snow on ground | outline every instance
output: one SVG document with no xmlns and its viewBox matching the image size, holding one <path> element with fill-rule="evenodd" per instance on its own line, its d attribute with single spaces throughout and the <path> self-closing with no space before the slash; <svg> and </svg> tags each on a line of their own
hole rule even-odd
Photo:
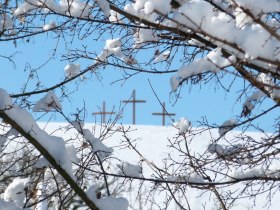
<svg viewBox="0 0 280 210">
<path fill-rule="evenodd" d="M 163 166 L 163 160 L 169 152 L 172 156 L 172 157 L 179 160 L 183 158 L 178 152 L 172 151 L 168 146 L 168 139 L 172 139 L 179 133 L 178 129 L 171 127 L 136 125 L 124 125 L 125 129 L 129 127 L 134 131 L 127 135 L 132 138 L 137 140 L 133 143 L 137 145 L 138 150 L 142 152 L 143 156 L 158 166 Z M 114 155 L 126 162 L 137 166 L 141 158 L 134 151 L 126 149 L 122 150 L 115 148 L 120 144 L 120 140 L 123 139 L 122 134 L 123 133 L 117 132 L 103 142 L 107 147 L 114 147 Z M 201 192 L 197 192 L 194 190 L 189 193 L 190 206 L 197 210 L 204 209 L 203 205 L 204 203 L 206 209 L 214 209 L 215 203 L 213 196 L 209 196 L 208 193 L 201 195 Z M 191 145 L 190 150 L 199 152 L 201 153 L 209 149 L 209 132 L 205 132 L 194 138 Z M 238 202 L 233 206 L 232 210 L 248 209 L 250 205 L 253 201 L 247 198 Z M 256 206 L 252 209 L 257 210 L 265 209 L 264 208 L 266 197 L 264 196 L 256 200 Z M 270 210 L 279 210 L 280 198 L 274 198 Z M 60 123 L 50 123 L 47 128 L 50 133 L 59 127 L 64 125 Z M 143 164 L 143 177 L 149 177 L 152 171 L 147 165 Z M 231 131 L 225 134 L 225 138 L 229 139 L 238 134 L 238 131 Z M 260 134 L 255 132 L 249 132 L 245 134 L 252 136 L 254 138 L 261 138 Z M 130 203 L 137 202 L 130 198 L 134 198 L 137 196 L 137 192 L 131 192 L 129 200 Z M 211 131 L 212 137 L 219 137 L 219 131 L 215 129 Z M 59 130 L 60 134 L 56 133 L 56 135 L 61 135 L 66 138 L 72 135 Z M 95 136 L 98 136 L 98 131 L 100 131 L 100 126 L 95 126 Z M 87 124 L 83 127 L 92 130 L 93 124 Z M 159 198 L 163 195 L 159 194 L 154 196 Z M 177 178 L 175 177 L 168 177 L 169 180 Z M 231 148 L 224 148 L 224 150 L 228 150 Z M 198 178 L 194 173 L 194 178 Z M 237 176 L 241 173 L 236 172 Z M 136 191 L 140 188 L 135 188 Z M 188 177 L 192 179 L 193 177 Z"/>
<path fill-rule="evenodd" d="M 131 132 L 127 133 L 131 140 L 135 140 L 133 144 L 137 146 L 138 149 L 146 159 L 158 166 L 162 166 L 164 165 L 163 161 L 169 153 L 175 160 L 181 160 L 183 159 L 182 155 L 168 147 L 168 139 L 172 141 L 179 132 L 178 128 L 172 127 L 133 125 L 124 125 L 125 129 L 130 128 Z M 142 168 L 138 167 L 141 158 L 134 150 L 122 149 L 115 147 L 120 145 L 123 137 L 121 132 L 117 132 L 102 142 L 109 148 L 114 148 L 113 155 L 124 161 L 123 165 L 115 166 L 120 168 L 119 174 L 130 175 L 137 177 L 142 177 L 149 178 L 153 171 L 149 168 L 147 164 L 142 163 Z M 190 191 L 188 194 L 189 203 L 192 208 L 197 210 L 208 209 L 215 209 L 215 202 L 214 197 L 206 193 L 202 194 L 189 187 Z M 217 152 L 218 145 L 210 146 L 210 131 L 208 131 L 196 136 L 190 145 L 190 150 L 194 152 L 202 153 L 206 151 Z M 39 123 L 40 128 L 45 128 L 47 133 L 52 133 L 52 135 L 63 137 L 65 140 L 75 136 L 76 134 L 72 132 L 65 132 L 65 130 L 60 130 L 59 128 L 67 126 L 67 123 Z M 131 204 L 135 208 L 138 204 L 135 199 L 139 189 L 137 180 L 132 191 L 121 195 L 127 199 L 131 207 Z M 231 210 L 237 210 L 248 209 L 250 203 L 251 205 L 253 201 L 247 198 L 236 202 L 236 203 Z M 98 137 L 101 130 L 100 125 L 85 124 L 83 128 L 92 131 L 94 136 Z M 257 198 L 256 205 L 253 209 L 258 210 L 264 209 L 266 198 L 265 196 Z M 275 196 L 270 210 L 279 210 L 280 199 Z M 257 172 L 253 169 L 251 172 L 245 173 L 237 171 L 231 175 L 238 176 L 248 176 L 251 174 L 256 174 Z M 230 139 L 239 133 L 236 131 L 231 131 L 225 134 L 225 138 Z M 189 177 L 185 177 L 189 180 L 203 181 L 194 173 Z M 248 132 L 247 135 L 249 135 L 256 139 L 261 137 L 260 133 Z M 219 132 L 216 128 L 211 131 L 211 137 L 219 137 Z M 142 187 L 143 192 L 151 187 L 151 183 L 148 183 Z M 156 199 L 161 200 L 163 199 L 163 194 L 154 194 Z M 225 147 L 221 147 L 224 153 L 232 150 L 232 148 Z M 171 175 L 171 177 L 166 177 L 167 180 L 175 180 L 179 178 Z M 143 174 L 140 176 L 138 172 L 142 170 Z M 117 124 L 114 129 L 119 130 Z M 154 209 L 148 207 L 146 209 Z M 126 205 L 124 201 L 123 205 Z"/>
</svg>

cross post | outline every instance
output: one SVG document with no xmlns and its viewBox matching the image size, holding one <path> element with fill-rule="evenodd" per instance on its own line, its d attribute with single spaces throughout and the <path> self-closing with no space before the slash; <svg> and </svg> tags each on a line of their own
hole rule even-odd
<svg viewBox="0 0 280 210">
<path fill-rule="evenodd" d="M 114 112 L 107 112 L 106 109 L 106 104 L 104 100 L 102 106 L 102 111 L 98 112 L 94 112 L 93 115 L 101 115 L 101 120 L 104 125 L 106 122 L 106 115 L 113 115 L 116 113 Z"/>
<path fill-rule="evenodd" d="M 132 100 L 125 100 L 121 102 L 126 103 L 132 103 L 133 107 L 133 124 L 136 124 L 136 103 L 146 103 L 146 101 L 144 100 L 136 100 L 136 92 L 137 91 L 133 90 L 132 95 Z"/>
<path fill-rule="evenodd" d="M 152 113 L 152 115 L 157 115 L 162 116 L 162 125 L 165 126 L 165 117 L 168 116 L 175 116 L 175 114 L 173 113 L 168 113 L 166 110 L 165 106 L 165 102 L 163 102 L 162 105 L 162 112 L 160 113 Z"/>
</svg>

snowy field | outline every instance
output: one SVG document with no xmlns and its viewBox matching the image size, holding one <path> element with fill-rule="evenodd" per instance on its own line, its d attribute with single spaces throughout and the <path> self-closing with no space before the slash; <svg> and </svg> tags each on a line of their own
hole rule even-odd
<svg viewBox="0 0 280 210">
<path fill-rule="evenodd" d="M 164 206 L 167 191 L 157 187 L 155 183 L 155 179 L 162 181 L 183 181 L 174 175 L 180 166 L 186 159 L 183 153 L 175 149 L 180 147 L 184 148 L 183 140 L 179 146 L 176 143 L 180 137 L 178 131 L 175 127 L 132 125 L 116 125 L 110 128 L 108 133 L 104 136 L 104 131 L 108 131 L 108 126 L 105 130 L 103 126 L 91 124 L 86 124 L 83 131 L 90 131 L 95 137 L 106 136 L 103 140 L 106 150 L 114 153 L 109 158 L 110 166 L 105 170 L 109 173 L 121 175 L 125 175 L 138 178 L 130 183 L 130 179 L 116 178 L 108 174 L 108 180 L 111 182 L 110 189 L 115 189 L 120 186 L 124 189 L 115 194 L 116 197 L 125 197 L 129 202 L 129 210 L 150 210 L 159 209 L 159 206 Z M 170 183 L 169 185 L 173 187 L 182 188 L 187 192 L 187 202 L 181 197 L 176 198 L 184 206 L 191 205 L 191 209 L 200 210 L 206 209 L 215 210 L 219 209 L 215 195 L 208 190 L 195 188 L 193 186 L 185 184 Z M 231 210 L 245 210 L 249 209 L 260 210 L 265 209 L 278 210 L 280 205 L 279 191 L 273 190 L 273 195 L 266 192 L 256 197 L 246 197 L 236 201 L 233 203 Z M 208 152 L 211 139 L 219 138 L 219 133 L 217 129 L 211 129 L 192 136 L 188 133 L 186 136 L 190 153 L 197 157 Z M 77 131 L 70 129 L 69 124 L 63 123 L 39 123 L 39 126 L 52 136 L 58 136 L 63 138 L 67 143 L 67 148 L 72 145 L 77 148 L 80 142 L 77 142 Z M 259 168 L 248 169 L 243 175 L 240 171 L 229 171 L 224 173 L 239 178 L 249 177 L 253 175 L 259 175 L 263 173 Z M 203 183 L 205 180 L 200 176 L 187 170 L 180 170 L 179 176 L 183 176 L 182 171 L 185 171 L 191 175 L 187 177 L 188 181 L 194 183 Z M 245 181 L 226 188 L 216 188 L 224 191 L 242 189 L 245 183 Z M 230 131 L 223 139 L 224 143 L 229 142 L 240 133 L 236 131 Z M 8 201 L 14 193 L 13 190 L 6 190 L 1 196 L 1 198 Z M 95 184 L 100 186 L 104 184 L 103 178 L 99 179 L 93 178 L 89 183 L 90 185 Z M 254 132 L 249 132 L 245 134 L 256 140 L 262 138 L 261 134 Z M 167 209 L 176 210 L 181 210 L 172 200 Z M 72 161 L 78 158 L 74 153 L 69 157 Z M 124 138 L 128 138 L 131 143 L 130 147 L 124 146 L 128 143 Z M 161 172 L 152 169 L 156 167 L 163 170 L 162 174 Z M 47 210 L 46 205 L 36 210 Z M 273 163 L 273 167 L 277 169 L 280 164 Z M 200 130 L 192 128 L 192 134 Z M 121 166 L 121 171 L 119 164 L 121 164 L 120 160 L 126 163 Z M 148 179 L 152 179 L 153 181 L 143 181 L 143 178 Z M 142 167 L 142 173 L 139 173 L 140 164 Z M 71 172 L 71 165 L 66 169 Z M 169 164 L 176 161 L 180 164 Z M 52 148 L 53 152 L 58 148 Z M 103 195 L 107 194 L 104 189 Z M 267 205 L 268 200 L 272 201 Z M 133 146 L 137 150 L 132 150 Z M 220 179 L 215 178 L 216 182 Z M 12 189 L 11 184 L 8 188 Z M 220 181 L 228 181 L 222 179 Z M 21 200 L 25 200 L 23 196 Z M 2 205 L 0 202 L 0 210 Z M 126 136 L 123 131 L 126 131 Z M 38 165 L 41 159 L 36 164 Z M 157 178 L 162 176 L 162 179 Z M 29 182 L 27 177 L 26 182 Z"/>
<path fill-rule="evenodd" d="M 148 160 L 159 167 L 164 167 L 164 161 L 169 154 L 174 159 L 179 161 L 183 159 L 182 155 L 169 147 L 169 141 L 172 141 L 177 134 L 178 137 L 178 130 L 173 127 L 130 125 L 125 125 L 124 128 L 130 128 L 131 131 L 128 135 L 137 147 L 138 151 Z M 117 147 L 121 144 L 123 137 L 121 132 L 115 132 L 109 138 L 104 140 L 105 145 L 114 148 L 114 155 L 120 159 L 136 165 L 140 163 L 141 157 L 136 152 L 131 149 L 125 149 Z M 192 208 L 196 210 L 209 209 L 217 209 L 213 195 L 212 196 L 208 193 L 200 194 L 202 193 L 189 187 L 190 191 L 188 195 L 189 203 Z M 219 135 L 217 130 L 213 129 L 196 136 L 195 138 L 190 141 L 190 150 L 198 154 L 203 154 L 209 147 L 210 134 L 212 138 Z M 256 200 L 245 198 L 236 202 L 233 207 L 232 210 L 251 209 L 257 210 L 268 209 L 265 202 L 268 196 L 265 192 L 262 196 L 258 196 Z M 71 136 L 70 132 L 66 132 L 56 129 L 59 127 L 64 127 L 64 124 L 58 123 L 49 123 L 46 127 L 47 131 L 49 132 L 67 139 Z M 138 202 L 136 198 L 139 188 L 137 180 L 133 189 L 129 194 L 124 193 L 122 196 L 126 197 L 134 208 L 130 209 L 137 209 Z M 269 209 L 274 210 L 278 210 L 280 205 L 280 192 L 273 197 L 271 205 Z M 143 169 L 143 176 L 146 178 L 150 178 L 153 171 L 149 168 L 147 164 L 143 163 L 142 165 Z M 99 126 L 88 124 L 84 127 L 92 130 L 95 136 L 99 136 L 99 132 L 102 130 Z M 239 132 L 233 131 L 226 134 L 226 139 L 229 140 Z M 251 132 L 245 134 L 252 136 L 254 139 L 262 137 L 259 133 Z M 161 201 L 162 194 L 153 194 L 156 200 Z M 147 190 L 152 185 L 148 182 L 146 187 L 142 186 L 143 191 Z M 146 209 L 153 209 L 152 205 Z M 251 207 L 250 206 L 255 202 L 255 206 Z M 240 182 L 239 186 L 243 186 Z M 42 123 L 41 126 L 45 126 Z M 118 131 L 117 126 L 115 127 Z"/>
</svg>

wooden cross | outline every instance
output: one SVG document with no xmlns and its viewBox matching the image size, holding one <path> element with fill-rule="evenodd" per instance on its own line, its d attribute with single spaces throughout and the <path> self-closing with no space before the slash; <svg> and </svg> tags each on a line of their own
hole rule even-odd
<svg viewBox="0 0 280 210">
<path fill-rule="evenodd" d="M 137 91 L 133 90 L 132 95 L 132 100 L 125 100 L 121 102 L 126 103 L 132 103 L 133 105 L 133 124 L 137 123 L 136 122 L 136 103 L 144 103 L 147 101 L 143 100 L 136 100 L 136 92 Z"/>
<path fill-rule="evenodd" d="M 105 125 L 106 121 L 106 115 L 113 115 L 116 113 L 114 112 L 106 112 L 106 104 L 104 100 L 103 103 L 102 111 L 98 112 L 94 112 L 93 115 L 102 115 L 101 118 L 102 123 L 104 123 Z"/>
<path fill-rule="evenodd" d="M 152 113 L 152 115 L 158 115 L 162 116 L 162 123 L 163 127 L 165 124 L 165 117 L 168 116 L 175 116 L 175 114 L 173 113 L 169 113 L 167 112 L 165 107 L 165 103 L 163 101 L 162 106 L 162 112 L 160 113 Z"/>
</svg>

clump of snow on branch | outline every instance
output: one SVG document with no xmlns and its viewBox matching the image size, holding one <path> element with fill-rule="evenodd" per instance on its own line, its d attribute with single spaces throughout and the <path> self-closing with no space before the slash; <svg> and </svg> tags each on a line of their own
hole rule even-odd
<svg viewBox="0 0 280 210">
<path fill-rule="evenodd" d="M 211 144 L 208 149 L 209 152 L 212 153 L 216 153 L 220 155 L 223 155 L 224 153 L 224 149 L 222 145 L 218 144 Z"/>
<path fill-rule="evenodd" d="M 233 171 L 231 174 L 230 173 L 228 179 L 231 180 L 242 179 L 251 178 L 264 177 L 266 173 L 265 172 L 263 168 L 261 167 L 254 167 L 256 168 L 248 169 L 241 169 Z"/>
<path fill-rule="evenodd" d="M 127 9 L 125 10 L 135 14 L 134 11 L 144 11 L 146 15 L 147 14 L 150 14 L 155 11 L 156 11 L 162 14 L 168 14 L 171 10 L 171 4 L 170 6 L 171 0 L 136 0 L 135 3 L 133 3 L 125 6 L 127 7 L 125 8 L 130 7 L 130 11 Z"/>
<path fill-rule="evenodd" d="M 167 60 L 170 54 L 170 51 L 165 51 L 155 57 L 154 62 L 159 62 Z"/>
<path fill-rule="evenodd" d="M 0 151 L 1 153 L 4 148 L 5 150 L 5 144 L 7 141 L 9 137 L 16 137 L 20 134 L 13 128 L 11 128 L 7 133 L 3 134 L 0 135 Z"/>
<path fill-rule="evenodd" d="M 129 65 L 134 65 L 138 63 L 138 62 L 134 57 L 130 55 L 131 56 L 125 56 L 123 59 L 124 62 Z"/>
<path fill-rule="evenodd" d="M 36 168 L 44 168 L 50 166 L 49 162 L 43 157 L 42 157 L 40 158 L 36 161 L 36 162 L 34 166 Z"/>
<path fill-rule="evenodd" d="M 56 9 L 57 12 L 71 16 L 76 17 L 88 18 L 92 18 L 91 12 L 93 7 L 94 6 L 86 2 L 82 2 L 77 0 L 60 0 L 59 5 Z"/>
<path fill-rule="evenodd" d="M 144 5 L 144 10 L 146 14 L 149 14 L 155 11 L 156 11 L 162 14 L 168 14 L 171 10 L 171 4 L 170 6 L 171 0 L 147 0 Z M 143 0 L 139 0 L 141 1 Z"/>
<path fill-rule="evenodd" d="M 106 17 L 109 17 L 110 15 L 110 5 L 108 1 L 106 0 L 95 0 L 100 8 L 103 12 Z"/>
<path fill-rule="evenodd" d="M 191 123 L 189 120 L 183 117 L 178 120 L 180 121 L 178 121 L 173 124 L 174 126 L 175 127 L 179 129 L 179 134 L 181 134 L 188 131 L 190 129 Z"/>
<path fill-rule="evenodd" d="M 198 183 L 203 183 L 204 181 L 203 177 L 195 172 L 193 171 L 188 174 L 189 175 L 185 175 L 171 176 L 167 177 L 167 181 L 178 182 L 185 182 L 183 181 L 187 182 Z"/>
<path fill-rule="evenodd" d="M 23 207 L 25 202 L 26 196 L 26 192 L 29 182 L 29 178 L 25 178 L 23 179 L 19 178 L 15 178 L 9 185 L 5 190 L 4 195 L 4 200 L 6 201 L 10 201 L 15 202 L 15 204 L 19 207 Z"/>
<path fill-rule="evenodd" d="M 13 29 L 14 25 L 13 27 L 14 24 L 12 19 L 8 14 L 4 13 L 5 14 L 1 14 L 0 17 L 0 30 L 1 32 L 8 29 Z"/>
<path fill-rule="evenodd" d="M 192 31 L 201 31 L 208 35 L 210 39 L 213 37 L 223 41 L 220 43 L 230 43 L 226 46 L 230 51 L 235 49 L 231 47 L 232 43 L 242 49 L 245 53 L 237 55 L 242 59 L 253 59 L 259 57 L 265 58 L 269 60 L 280 60 L 280 54 L 277 52 L 280 46 L 279 41 L 275 37 L 271 37 L 271 34 L 259 24 L 246 24 L 241 28 L 236 26 L 240 25 L 242 19 L 238 17 L 238 22 L 229 15 L 223 12 L 214 12 L 211 4 L 205 1 L 199 0 L 195 1 L 186 1 L 178 10 L 174 17 L 177 22 L 184 25 Z M 252 1 L 247 6 L 254 11 L 254 8 L 265 11 L 271 11 L 268 5 L 273 5 L 274 2 L 268 4 L 259 1 L 256 3 Z M 273 9 L 273 11 L 279 11 L 279 2 L 275 0 L 275 3 L 277 2 L 278 6 Z M 267 6 L 263 9 L 260 5 L 265 5 Z"/>
<path fill-rule="evenodd" d="M 122 45 L 121 39 L 119 38 L 115 38 L 117 39 L 110 39 L 106 40 L 106 42 L 105 46 L 102 51 L 97 57 L 97 61 L 106 61 L 109 56 L 112 55 L 113 55 L 124 61 L 127 64 L 132 65 L 137 63 L 137 60 L 131 56 L 125 56 L 123 52 L 121 47 Z"/>
<path fill-rule="evenodd" d="M 55 11 L 58 10 L 59 10 L 59 6 L 55 4 L 55 1 L 51 0 L 26 0 L 21 4 L 19 4 L 19 5 L 14 12 L 13 15 L 16 17 L 20 15 L 23 15 L 35 9 L 40 8 L 48 8 Z M 61 2 L 65 1 L 63 0 L 59 1 Z"/>
<path fill-rule="evenodd" d="M 210 52 L 206 57 L 206 59 L 210 61 L 216 68 L 221 69 L 229 66 L 234 62 L 236 61 L 236 58 L 233 56 L 226 58 L 223 56 L 222 49 L 223 48 L 219 47 Z"/>
<path fill-rule="evenodd" d="M 115 55 L 116 57 L 120 57 L 120 58 L 124 57 L 124 55 L 121 49 L 121 44 L 122 46 L 121 40 L 118 38 L 114 39 L 110 39 L 106 40 L 106 42 L 105 46 L 102 51 L 100 55 L 98 55 L 97 59 L 101 61 L 106 61 L 109 56 L 111 55 Z"/>
<path fill-rule="evenodd" d="M 215 154 L 223 156 L 228 156 L 236 154 L 244 147 L 240 144 L 228 146 L 225 146 L 218 144 L 215 143 L 210 145 L 209 144 L 208 151 L 213 154 L 217 153 Z"/>
<path fill-rule="evenodd" d="M 5 90 L 0 89 L 0 110 L 10 117 L 13 121 L 23 129 L 25 133 L 27 133 L 35 139 L 40 145 L 45 148 L 55 160 L 69 175 L 73 177 L 72 168 L 72 164 L 66 150 L 65 141 L 61 137 L 53 136 L 48 134 L 38 126 L 32 115 L 25 110 L 13 104 L 12 100 Z M 46 96 L 46 101 L 48 102 L 52 101 L 47 98 Z M 42 107 L 44 104 L 45 100 L 42 100 Z M 6 107 L 11 107 L 7 110 Z M 51 93 L 50 96 L 54 96 Z M 50 97 L 51 100 L 54 97 Z"/>
<path fill-rule="evenodd" d="M 142 177 L 142 167 L 139 165 L 134 165 L 127 162 L 125 162 L 120 165 L 117 166 L 120 168 L 119 174 L 120 174 L 131 177 Z"/>
<path fill-rule="evenodd" d="M 267 171 L 266 169 L 266 175 L 269 177 L 275 178 L 279 178 L 280 176 L 280 168 L 279 163 L 277 164 L 273 163 L 275 164 L 270 165 L 268 169 Z"/>
<path fill-rule="evenodd" d="M 57 163 L 61 165 L 63 169 L 65 169 L 68 174 L 73 178 L 72 169 L 71 157 L 69 157 L 69 153 L 67 151 L 66 147 L 65 142 L 61 137 L 53 136 L 48 135 L 47 133 L 42 130 L 41 129 L 39 134 L 40 142 L 39 142 L 51 155 L 56 161 Z"/>
<path fill-rule="evenodd" d="M 195 1 L 180 1 L 181 6 L 174 13 L 173 21 L 165 21 L 161 24 L 169 24 L 166 26 L 177 27 L 181 24 L 193 31 L 201 31 L 207 34 L 208 38 L 214 37 L 218 40 L 223 40 L 224 43 L 230 43 L 225 47 L 230 51 L 234 50 L 231 46 L 237 46 L 243 52 L 238 55 L 242 59 L 251 59 L 259 57 L 265 58 L 269 60 L 280 60 L 280 54 L 277 53 L 280 46 L 277 38 L 271 37 L 269 32 L 260 25 L 256 24 L 250 22 L 250 18 L 245 14 L 244 9 L 249 9 L 258 20 L 260 15 L 271 12 L 280 12 L 278 0 L 269 1 L 269 4 L 261 0 L 255 1 L 236 1 L 237 4 L 235 14 L 236 18 L 231 17 L 229 14 L 217 11 L 213 12 L 213 8 L 211 4 L 206 1 L 197 0 Z M 92 18 L 91 12 L 94 6 L 89 3 L 76 0 L 60 0 L 58 5 L 55 0 L 28 0 L 19 5 L 15 11 L 14 16 L 22 15 L 37 8 L 44 9 L 48 8 L 56 12 L 75 17 Z M 156 22 L 155 10 L 167 16 L 171 11 L 170 0 L 138 0 L 134 3 L 126 4 L 124 8 L 125 11 L 142 18 L 146 18 L 150 21 Z M 97 3 L 107 17 L 110 15 L 109 5 L 108 1 L 102 0 L 98 0 Z M 139 44 L 145 41 L 153 41 L 140 37 L 138 43 Z M 216 3 L 223 8 L 223 3 L 217 1 Z M 142 29 L 146 31 L 151 29 Z"/>
<path fill-rule="evenodd" d="M 68 79 L 69 79 L 76 76 L 81 72 L 80 69 L 80 64 L 74 64 L 70 63 L 72 64 L 67 64 L 64 69 L 65 74 Z"/>
<path fill-rule="evenodd" d="M 253 23 L 253 19 L 244 12 L 243 11 L 243 10 L 238 7 L 235 10 L 235 14 L 234 12 L 236 19 L 235 17 L 236 23 L 236 25 L 238 28 L 242 28 L 248 24 L 249 24 Z"/>
<path fill-rule="evenodd" d="M 248 9 L 256 16 L 260 15 L 261 14 L 275 12 L 279 12 L 280 10 L 279 0 L 271 0 L 268 2 L 261 0 L 235 0 L 235 1 L 238 5 L 239 6 L 245 8 L 243 9 Z"/>
<path fill-rule="evenodd" d="M 121 19 L 121 15 L 113 10 L 110 10 L 110 13 L 109 20 L 114 23 L 123 23 L 123 21 Z"/>
<path fill-rule="evenodd" d="M 225 121 L 219 128 L 219 135 L 222 136 L 224 135 L 229 131 L 234 128 L 237 123 L 236 119 L 232 119 Z"/>
<path fill-rule="evenodd" d="M 101 140 L 95 137 L 94 136 L 89 129 L 85 129 L 83 128 L 84 124 L 77 121 L 73 121 L 75 122 L 71 122 L 71 123 L 75 129 L 76 128 L 80 133 L 82 133 L 85 139 L 86 140 L 91 144 L 92 148 L 92 152 L 97 153 L 98 155 L 101 159 L 102 160 L 107 157 L 111 155 L 113 152 L 113 148 L 108 147 L 104 144 L 103 144 Z"/>
<path fill-rule="evenodd" d="M 178 71 L 176 75 L 171 78 L 170 82 L 172 90 L 174 91 L 178 88 L 180 81 L 189 77 L 192 76 L 200 74 L 206 71 L 208 71 L 216 73 L 221 69 L 227 67 L 231 65 L 231 63 L 235 61 L 235 57 L 233 56 L 226 58 L 223 55 L 220 47 L 219 47 L 210 52 L 205 58 L 201 58 L 196 60 L 190 64 L 182 66 Z"/>
<path fill-rule="evenodd" d="M 82 132 L 84 126 L 84 122 L 82 121 L 71 121 L 71 124 L 77 131 Z"/>
<path fill-rule="evenodd" d="M 279 163 L 273 163 L 267 168 L 261 167 L 263 166 L 258 166 L 253 168 L 247 169 L 249 168 L 241 168 L 237 170 L 232 171 L 228 176 L 228 179 L 229 181 L 239 179 L 256 178 L 260 177 L 273 178 L 279 178 L 280 176 L 280 170 Z"/>
<path fill-rule="evenodd" d="M 0 110 L 10 109 L 13 105 L 13 101 L 12 99 L 4 89 L 0 88 Z"/>
<path fill-rule="evenodd" d="M 130 4 L 126 4 L 124 8 L 124 11 L 131 14 L 132 15 L 144 18 L 150 21 L 155 23 L 156 21 L 157 23 L 157 14 L 153 12 L 154 13 L 151 13 L 147 14 L 145 10 L 143 8 L 141 9 L 138 8 L 137 4 L 129 3 Z M 142 26 L 144 26 L 143 24 Z"/>
<path fill-rule="evenodd" d="M 62 106 L 54 92 L 55 91 L 49 91 L 47 94 L 36 103 L 33 109 L 34 112 L 40 112 L 42 111 L 47 112 L 55 110 L 61 110 L 62 108 Z"/>
<path fill-rule="evenodd" d="M 99 157 L 103 159 L 111 155 L 113 151 L 113 149 L 104 145 L 100 139 L 94 137 L 92 133 L 87 129 L 84 129 L 83 132 L 85 139 L 90 143 L 92 147 L 92 151 L 98 153 Z"/>
<path fill-rule="evenodd" d="M 93 5 L 91 4 L 86 2 L 82 2 L 78 0 L 60 0 L 58 5 L 54 0 L 26 0 L 26 1 L 19 5 L 16 9 L 13 14 L 16 17 L 21 15 L 25 15 L 27 13 L 40 8 L 40 9 L 44 8 L 44 11 L 52 10 L 53 11 L 61 14 L 68 15 L 74 17 L 88 18 L 92 18 L 91 11 L 92 13 Z M 108 14 L 109 13 L 108 9 L 105 8 L 105 0 L 103 1 L 97 1 L 101 3 L 99 5 L 103 11 L 104 8 L 104 13 Z"/>
<path fill-rule="evenodd" d="M 273 79 L 270 74 L 261 73 L 258 77 L 258 80 L 263 83 L 265 87 L 263 88 L 271 95 L 269 96 L 273 99 L 279 99 L 280 97 L 280 87 L 275 84 L 273 80 Z"/>
<path fill-rule="evenodd" d="M 16 17 L 20 15 L 22 15 L 32 10 L 33 9 L 35 9 L 38 4 L 38 1 L 36 0 L 29 0 L 31 1 L 26 1 L 19 5 L 15 11 L 14 11 L 13 15 Z"/>
<path fill-rule="evenodd" d="M 141 28 L 135 33 L 134 38 L 135 44 L 134 42 L 134 47 L 140 47 L 142 43 L 149 42 L 154 42 L 158 41 L 158 39 L 155 35 L 153 31 L 150 29 Z"/>
<path fill-rule="evenodd" d="M 47 31 L 55 28 L 56 27 L 56 23 L 53 21 L 49 22 L 49 23 L 44 25 L 43 27 L 43 31 Z"/>
<path fill-rule="evenodd" d="M 97 188 L 95 185 L 91 185 L 87 191 L 87 193 L 88 197 L 93 201 L 100 210 L 127 210 L 128 208 L 128 201 L 124 198 L 123 197 L 115 198 L 111 196 L 98 199 L 96 193 L 97 195 Z"/>
<path fill-rule="evenodd" d="M 112 39 L 106 40 L 106 42 L 105 49 L 112 50 L 122 46 L 122 43 L 120 38 L 115 38 L 117 39 Z"/>
<path fill-rule="evenodd" d="M 207 46 L 203 43 L 197 40 L 192 38 L 192 39 L 189 40 L 185 43 L 189 43 L 187 44 L 195 46 L 200 47 L 205 47 Z"/>
<path fill-rule="evenodd" d="M 265 95 L 262 91 L 258 90 L 259 91 L 255 91 L 251 96 L 247 98 L 243 105 L 242 115 L 245 116 L 249 115 L 257 102 L 258 101 Z"/>
<path fill-rule="evenodd" d="M 71 162 L 76 163 L 78 163 L 77 153 L 77 149 L 73 146 L 75 145 L 68 145 L 70 144 L 66 145 L 66 150 L 67 154 L 71 161 Z"/>
</svg>

